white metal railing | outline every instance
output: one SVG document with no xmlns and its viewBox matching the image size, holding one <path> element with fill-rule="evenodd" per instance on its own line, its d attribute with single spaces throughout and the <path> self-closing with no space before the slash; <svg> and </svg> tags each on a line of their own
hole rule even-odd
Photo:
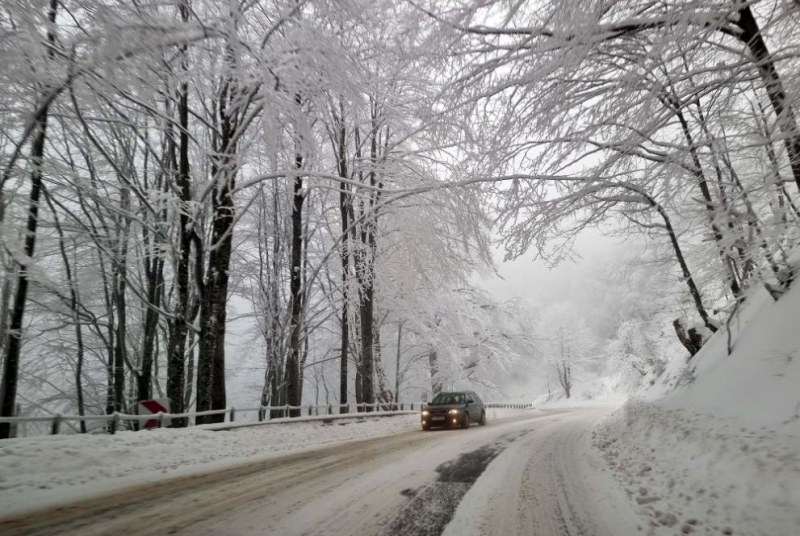
<svg viewBox="0 0 800 536">
<path fill-rule="evenodd" d="M 160 428 L 172 420 L 187 419 L 189 425 L 196 424 L 197 417 L 223 416 L 222 422 L 235 422 L 237 413 L 257 412 L 258 422 L 279 418 L 289 418 L 306 416 L 341 415 L 356 413 L 383 412 L 412 411 L 419 410 L 421 403 L 399 403 L 352 404 L 340 405 L 317 405 L 293 406 L 289 405 L 273 406 L 263 406 L 251 408 L 238 408 L 232 407 L 224 409 L 182 413 L 130 414 L 118 412 L 102 415 L 68 415 L 56 414 L 48 416 L 28 416 L 0 417 L 0 422 L 13 424 L 32 423 L 50 423 L 51 435 L 60 434 L 62 423 L 69 422 L 103 422 L 107 424 L 107 432 L 113 434 L 119 430 L 122 423 L 139 423 L 156 420 L 156 427 Z"/>
<path fill-rule="evenodd" d="M 336 404 L 295 406 L 288 405 L 239 408 L 232 407 L 223 409 L 198 412 L 174 413 L 161 413 L 141 415 L 116 412 L 104 415 L 68 415 L 56 414 L 48 416 L 34 416 L 0 417 L 0 422 L 13 424 L 50 422 L 51 435 L 59 434 L 63 422 L 104 422 L 108 425 L 105 431 L 114 435 L 120 429 L 121 423 L 139 423 L 156 420 L 156 427 L 160 428 L 172 420 L 187 419 L 187 425 L 197 424 L 197 417 L 223 416 L 222 422 L 234 423 L 237 414 L 257 412 L 257 423 L 274 419 L 295 418 L 305 416 L 329 416 L 334 419 L 338 416 L 376 412 L 413 412 L 423 408 L 424 403 L 391 402 L 368 404 L 364 403 L 340 405 Z M 485 403 L 485 408 L 522 409 L 533 408 L 532 404 Z"/>
</svg>

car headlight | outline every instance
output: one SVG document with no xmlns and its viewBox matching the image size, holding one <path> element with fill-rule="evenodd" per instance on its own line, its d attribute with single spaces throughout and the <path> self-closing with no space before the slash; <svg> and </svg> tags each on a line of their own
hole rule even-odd
<svg viewBox="0 0 800 536">
<path fill-rule="evenodd" d="M 459 410 L 457 409 L 450 409 L 448 412 L 449 414 L 454 415 L 458 414 L 459 412 Z"/>
<path fill-rule="evenodd" d="M 429 416 L 429 414 L 430 414 L 428 410 L 423 410 L 421 414 L 422 414 L 423 417 Z"/>
</svg>

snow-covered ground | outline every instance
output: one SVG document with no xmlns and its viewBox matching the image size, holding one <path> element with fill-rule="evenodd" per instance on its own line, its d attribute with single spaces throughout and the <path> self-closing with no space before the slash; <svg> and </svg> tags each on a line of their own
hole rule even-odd
<svg viewBox="0 0 800 536">
<path fill-rule="evenodd" d="M 631 401 L 595 431 L 595 440 L 617 477 L 640 508 L 640 512 L 650 518 L 649 534 L 676 534 L 697 532 L 703 534 L 787 535 L 800 534 L 800 340 L 797 319 L 800 315 L 800 283 L 775 302 L 762 288 L 752 292 L 731 324 L 732 352 L 728 355 L 729 335 L 721 329 L 688 364 L 681 364 L 666 373 L 660 389 L 674 391 Z"/>
<path fill-rule="evenodd" d="M 463 498 L 443 536 L 497 536 L 530 534 L 539 535 L 571 534 L 621 536 L 638 533 L 646 524 L 636 513 L 624 491 L 614 480 L 613 472 L 606 468 L 599 451 L 592 447 L 592 431 L 598 421 L 613 411 L 613 404 L 597 401 L 562 410 L 552 410 L 551 418 L 538 420 L 497 456 Z"/>
<path fill-rule="evenodd" d="M 128 488 L 55 509 L 0 521 L 0 534 L 54 534 L 82 536 L 128 533 L 157 536 L 170 533 L 194 536 L 233 534 L 238 536 L 267 534 L 335 536 L 345 534 L 399 536 L 438 536 L 444 531 L 459 535 L 554 534 L 564 533 L 603 536 L 634 534 L 642 523 L 621 487 L 606 473 L 598 451 L 591 446 L 591 433 L 595 424 L 612 410 L 605 407 L 515 411 L 508 420 L 491 416 L 488 426 L 473 425 L 469 430 L 410 431 L 370 439 L 296 451 L 260 461 L 253 459 L 230 468 Z"/>
<path fill-rule="evenodd" d="M 101 494 L 136 484 L 149 483 L 168 478 L 206 472 L 244 463 L 256 462 L 286 453 L 331 444 L 391 435 L 419 429 L 419 416 L 415 414 L 338 420 L 327 423 L 318 420 L 284 423 L 272 423 L 220 431 L 197 428 L 122 432 L 115 435 L 58 435 L 4 440 L 0 449 L 0 517 L 6 516 Z M 521 413 L 521 410 L 489 409 L 488 414 L 489 421 Z"/>
<path fill-rule="evenodd" d="M 454 534 L 499 534 L 527 532 L 533 527 L 547 535 L 565 525 L 586 533 L 663 535 L 668 534 L 727 534 L 785 536 L 800 534 L 800 334 L 795 322 L 800 315 L 800 287 L 799 283 L 776 302 L 763 290 L 754 290 L 731 323 L 731 336 L 721 329 L 690 362 L 674 361 L 647 394 L 626 403 L 591 432 L 596 419 L 613 411 L 606 406 L 621 403 L 619 399 L 592 402 L 593 409 L 570 409 L 587 403 L 581 400 L 550 400 L 547 416 L 500 440 L 485 431 L 467 436 L 478 453 L 480 440 L 484 435 L 502 443 L 472 486 L 459 482 L 464 497 L 445 533 Z M 312 421 L 244 427 L 228 431 L 196 429 L 121 433 L 114 436 L 57 436 L 10 440 L 0 448 L 0 517 L 99 494 L 130 486 L 266 460 L 286 453 L 330 444 L 399 434 L 420 428 L 417 414 L 332 422 Z M 532 410 L 489 410 L 489 421 L 494 420 Z M 424 436 L 445 442 L 458 436 Z"/>
</svg>

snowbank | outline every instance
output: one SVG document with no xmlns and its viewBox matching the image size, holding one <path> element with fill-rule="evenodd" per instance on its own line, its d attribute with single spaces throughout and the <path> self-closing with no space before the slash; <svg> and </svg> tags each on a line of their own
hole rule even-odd
<svg viewBox="0 0 800 536">
<path fill-rule="evenodd" d="M 730 323 L 732 351 L 728 356 L 728 336 L 721 329 L 693 359 L 690 372 L 694 379 L 687 387 L 667 397 L 665 403 L 667 407 L 700 409 L 721 417 L 731 418 L 751 427 L 776 426 L 800 435 L 800 330 L 797 325 L 800 314 L 800 282 L 774 303 L 765 289 L 759 288 L 750 293 L 739 314 L 735 315 Z"/>
<path fill-rule="evenodd" d="M 628 493 L 641 507 L 641 512 L 651 518 L 651 534 L 691 533 L 697 530 L 704 534 L 788 535 L 797 534 L 800 524 L 800 438 L 765 428 L 749 429 L 732 420 L 718 418 L 710 414 L 683 409 L 668 409 L 659 404 L 633 401 L 595 432 L 594 440 L 604 453 L 609 464 Z"/>
<path fill-rule="evenodd" d="M 659 400 L 631 401 L 596 430 L 594 440 L 631 497 L 651 519 L 649 534 L 677 534 L 681 533 L 769 535 L 800 534 L 800 376 L 800 330 L 796 329 L 800 310 L 800 283 L 775 302 L 764 289 L 754 289 L 730 323 L 730 334 L 722 328 L 689 363 L 667 375 L 674 390 Z"/>
</svg>

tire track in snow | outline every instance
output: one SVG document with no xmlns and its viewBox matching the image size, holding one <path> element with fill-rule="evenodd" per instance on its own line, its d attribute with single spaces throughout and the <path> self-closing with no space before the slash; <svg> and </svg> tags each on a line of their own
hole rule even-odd
<svg viewBox="0 0 800 536">
<path fill-rule="evenodd" d="M 632 507 L 624 491 L 607 471 L 599 452 L 594 450 L 591 443 L 591 433 L 594 427 L 611 410 L 604 408 L 586 408 L 536 421 L 536 427 L 498 456 L 491 468 L 463 498 L 444 534 L 458 536 L 617 536 L 639 533 L 644 524 Z"/>
<path fill-rule="evenodd" d="M 527 432 L 510 435 L 503 436 L 497 441 L 473 451 L 462 454 L 455 460 L 446 462 L 435 468 L 438 475 L 437 480 L 418 490 L 406 490 L 405 494 L 413 497 L 409 503 L 387 527 L 380 533 L 384 536 L 439 536 L 451 519 L 461 500 L 495 457 L 501 453 L 509 444 Z"/>
<path fill-rule="evenodd" d="M 140 535 L 160 535 L 174 533 L 248 502 L 257 502 L 272 494 L 304 484 L 314 478 L 384 456 L 387 449 L 399 449 L 420 443 L 419 435 L 411 433 L 387 438 L 379 438 L 332 446 L 237 466 L 226 470 L 166 480 L 155 484 L 136 486 L 108 495 L 11 519 L 0 519 L 0 534 L 7 536 L 26 535 L 74 534 L 83 536 L 130 533 Z"/>
</svg>

